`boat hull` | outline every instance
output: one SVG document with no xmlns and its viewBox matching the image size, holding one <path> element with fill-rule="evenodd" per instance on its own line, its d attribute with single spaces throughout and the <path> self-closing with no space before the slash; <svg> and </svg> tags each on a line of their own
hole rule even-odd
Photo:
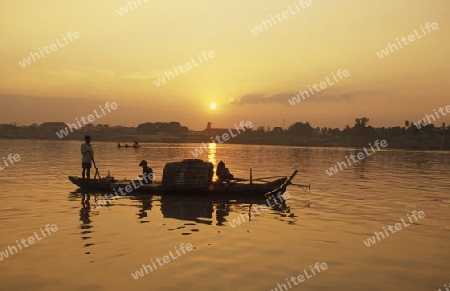
<svg viewBox="0 0 450 291">
<path fill-rule="evenodd" d="M 83 190 L 90 191 L 88 190 L 94 191 L 98 190 L 115 192 L 118 193 L 126 193 L 127 195 L 142 194 L 165 195 L 172 195 L 201 196 L 206 195 L 210 196 L 227 197 L 235 196 L 239 197 L 246 196 L 252 197 L 257 196 L 261 197 L 268 192 L 276 190 L 286 182 L 287 178 L 283 178 L 267 183 L 261 183 L 245 184 L 239 183 L 223 184 L 213 183 L 207 187 L 166 186 L 157 183 L 153 184 L 142 184 L 139 180 L 133 181 L 119 181 L 113 182 L 109 178 L 100 179 L 92 179 L 88 180 L 73 176 L 69 176 L 69 180 Z M 122 191 L 118 192 L 121 187 Z M 132 189 L 132 191 L 127 190 Z"/>
<path fill-rule="evenodd" d="M 75 176 L 69 176 L 68 178 L 72 183 L 76 185 L 82 189 L 101 190 L 106 190 L 104 191 L 111 190 L 111 186 L 116 180 L 108 178 L 98 179 L 83 179 L 79 177 Z"/>
</svg>

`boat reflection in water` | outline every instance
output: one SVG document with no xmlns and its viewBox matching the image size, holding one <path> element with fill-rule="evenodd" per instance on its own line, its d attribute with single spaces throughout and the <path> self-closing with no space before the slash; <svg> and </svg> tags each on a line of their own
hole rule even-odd
<svg viewBox="0 0 450 291">
<path fill-rule="evenodd" d="M 81 232 L 80 230 L 81 238 L 84 242 L 84 247 L 88 248 L 89 247 L 95 245 L 89 242 L 92 238 L 93 232 L 91 222 L 92 224 L 91 215 L 91 200 L 90 202 L 91 197 L 90 193 L 81 192 L 71 192 L 69 198 L 71 199 L 75 199 L 79 198 L 81 193 L 81 207 L 79 213 L 79 220 L 82 222 L 80 226 Z M 86 249 L 85 254 L 90 256 L 91 252 Z M 93 262 L 95 261 L 90 261 Z"/>
<path fill-rule="evenodd" d="M 142 220 L 147 217 L 147 211 L 151 211 L 153 207 L 152 204 L 153 200 L 153 195 L 142 195 L 139 200 L 143 201 L 142 202 L 142 209 L 140 209 L 137 215 L 141 221 L 139 222 L 144 223 L 150 222 L 147 220 Z"/>
<path fill-rule="evenodd" d="M 212 223 L 213 201 L 208 199 L 195 198 L 175 196 L 163 196 L 160 198 L 161 206 L 161 211 L 164 218 L 172 218 L 176 219 L 181 220 L 191 221 L 204 224 L 211 225 Z"/>
<path fill-rule="evenodd" d="M 236 199 L 222 199 L 203 197 L 186 197 L 169 195 L 160 197 L 161 207 L 161 211 L 164 218 L 171 218 L 181 220 L 194 222 L 209 225 L 223 226 L 228 221 L 227 218 L 231 212 L 242 212 L 244 211 L 248 213 L 248 220 L 252 220 L 252 216 L 258 215 L 253 211 L 257 208 L 263 205 L 266 207 L 278 212 L 284 217 L 286 213 L 290 213 L 290 209 L 287 205 L 285 200 L 280 197 L 275 204 L 273 198 L 269 199 L 246 198 Z"/>
<path fill-rule="evenodd" d="M 127 198 L 134 202 L 129 206 L 139 208 L 136 215 L 141 223 L 149 223 L 149 211 L 156 211 L 160 210 L 163 218 L 174 219 L 187 222 L 178 229 L 185 228 L 186 225 L 197 225 L 195 224 L 221 226 L 230 225 L 230 219 L 227 219 L 231 213 L 247 216 L 247 220 L 251 221 L 252 217 L 260 215 L 258 211 L 263 207 L 277 213 L 282 217 L 286 217 L 291 210 L 282 196 L 271 196 L 267 198 L 235 198 L 231 199 L 203 196 L 171 195 L 135 195 Z M 84 247 L 88 247 L 94 244 L 88 242 L 92 238 L 93 228 L 91 217 L 102 213 L 95 205 L 104 197 L 105 193 L 95 192 L 90 194 L 83 191 L 71 193 L 72 199 L 77 199 L 81 197 L 81 208 L 79 212 L 79 218 L 82 222 L 81 227 L 81 237 L 85 242 Z M 182 232 L 184 236 L 192 233 L 187 232 Z M 200 231 L 197 229 L 191 229 L 192 232 Z M 115 204 L 108 203 L 107 208 Z M 90 254 L 90 252 L 85 252 L 85 254 Z"/>
<path fill-rule="evenodd" d="M 83 223 L 81 226 L 82 228 L 89 225 L 91 222 L 89 213 L 91 208 L 90 205 L 90 194 L 88 193 L 82 195 L 81 204 L 82 206 L 80 210 L 80 219 Z"/>
</svg>

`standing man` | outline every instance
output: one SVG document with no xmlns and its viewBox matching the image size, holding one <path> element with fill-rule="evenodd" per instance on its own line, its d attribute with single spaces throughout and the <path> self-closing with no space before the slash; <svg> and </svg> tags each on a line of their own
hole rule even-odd
<svg viewBox="0 0 450 291">
<path fill-rule="evenodd" d="M 91 144 L 90 146 L 91 139 L 90 135 L 86 135 L 85 138 L 85 143 L 81 144 L 82 164 L 82 179 L 85 179 L 87 173 L 87 179 L 90 179 L 90 170 L 92 166 L 91 161 L 95 163 L 93 150 Z"/>
</svg>

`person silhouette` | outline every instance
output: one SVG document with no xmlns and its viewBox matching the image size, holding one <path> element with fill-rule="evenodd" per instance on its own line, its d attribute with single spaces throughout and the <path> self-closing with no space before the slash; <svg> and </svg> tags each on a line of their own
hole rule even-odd
<svg viewBox="0 0 450 291">
<path fill-rule="evenodd" d="M 90 135 L 86 135 L 85 138 L 85 143 L 81 144 L 82 164 L 82 179 L 86 179 L 84 178 L 90 179 L 90 170 L 92 166 L 91 161 L 95 163 L 94 158 L 94 154 L 91 144 L 90 146 L 91 139 Z"/>
<path fill-rule="evenodd" d="M 140 166 L 143 168 L 143 174 L 142 174 L 144 181 L 145 184 L 152 184 L 153 176 L 153 172 L 152 168 L 151 168 L 147 165 L 147 161 L 146 160 L 142 160 L 139 165 Z"/>
<path fill-rule="evenodd" d="M 220 161 L 217 166 L 216 173 L 218 180 L 220 183 L 225 182 L 229 184 L 234 177 L 230 172 L 228 168 L 226 168 L 225 163 L 222 161 Z"/>
</svg>

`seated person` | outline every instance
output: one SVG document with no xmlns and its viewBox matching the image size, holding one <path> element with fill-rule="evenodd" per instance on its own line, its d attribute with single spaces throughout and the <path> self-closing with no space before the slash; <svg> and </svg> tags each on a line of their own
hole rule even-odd
<svg viewBox="0 0 450 291">
<path fill-rule="evenodd" d="M 225 182 L 229 184 L 234 177 L 230 172 L 228 168 L 226 168 L 225 163 L 222 161 L 220 161 L 217 166 L 216 173 L 218 180 L 220 183 Z"/>
<path fill-rule="evenodd" d="M 147 162 L 146 160 L 142 160 L 139 165 L 140 166 L 142 166 L 143 170 L 143 172 L 142 176 L 145 184 L 152 184 L 153 176 L 153 172 L 152 168 L 148 167 Z"/>
</svg>

